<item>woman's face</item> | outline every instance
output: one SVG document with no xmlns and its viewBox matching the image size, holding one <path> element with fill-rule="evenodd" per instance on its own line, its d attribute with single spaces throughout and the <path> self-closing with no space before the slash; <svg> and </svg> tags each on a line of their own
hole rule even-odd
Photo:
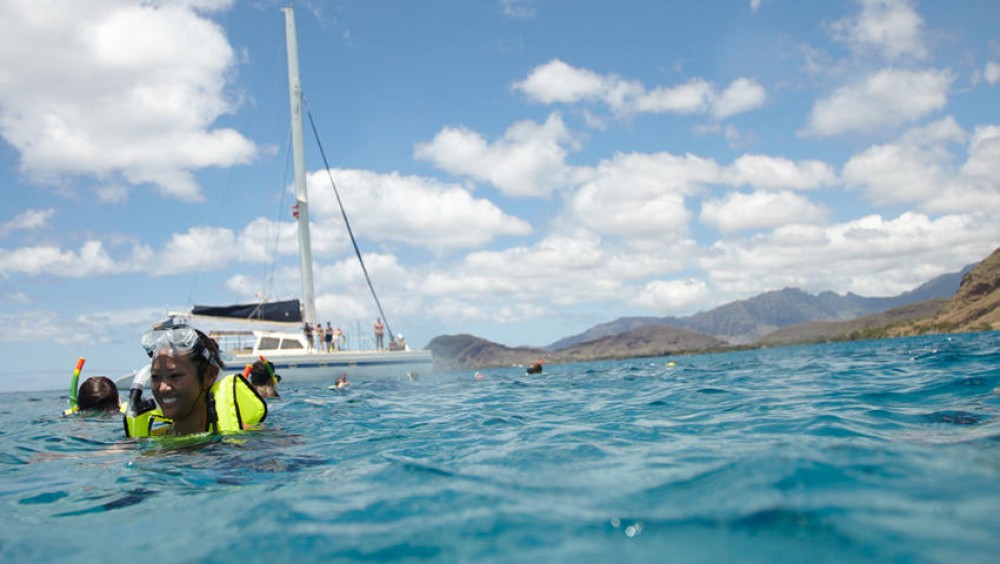
<svg viewBox="0 0 1000 564">
<path fill-rule="evenodd" d="M 200 421 L 206 414 L 207 383 L 198 377 L 198 366 L 186 355 L 178 355 L 158 354 L 153 360 L 151 374 L 151 386 L 154 398 L 161 408 L 165 416 L 174 420 L 175 431 L 198 432 L 205 430 L 197 428 Z"/>
</svg>

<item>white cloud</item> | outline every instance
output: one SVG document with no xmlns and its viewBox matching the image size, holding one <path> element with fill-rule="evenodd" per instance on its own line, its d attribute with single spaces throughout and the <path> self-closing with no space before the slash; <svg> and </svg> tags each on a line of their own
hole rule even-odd
<svg viewBox="0 0 1000 564">
<path fill-rule="evenodd" d="M 710 291 L 707 285 L 703 280 L 692 278 L 677 280 L 658 280 L 647 283 L 636 298 L 632 300 L 634 304 L 654 312 L 671 313 L 689 310 L 703 303 L 709 298 Z"/>
<path fill-rule="evenodd" d="M 877 204 L 915 204 L 917 209 L 927 212 L 949 213 L 974 212 L 1000 213 L 1000 149 L 1000 126 L 979 126 L 970 137 L 949 117 L 909 131 L 893 143 L 874 146 L 850 159 L 845 165 L 842 177 L 849 187 L 864 189 L 867 199 Z M 955 166 L 961 159 L 951 148 L 967 141 L 967 157 L 961 166 Z"/>
<path fill-rule="evenodd" d="M 699 193 L 703 184 L 718 181 L 719 169 L 714 161 L 690 155 L 679 157 L 668 153 L 648 154 L 617 154 L 613 159 L 602 161 L 598 166 L 592 179 L 581 186 L 572 199 L 570 207 L 580 224 L 601 234 L 669 241 L 681 238 L 686 234 L 690 213 L 685 204 L 685 197 Z"/>
<path fill-rule="evenodd" d="M 515 18 L 528 19 L 534 17 L 535 13 L 535 9 L 532 6 L 533 0 L 501 0 L 501 4 L 504 15 Z"/>
<path fill-rule="evenodd" d="M 231 229 L 211 227 L 193 227 L 184 233 L 175 233 L 156 254 L 145 270 L 150 277 L 168 276 L 186 273 L 219 270 L 238 258 L 240 250 L 236 244 L 236 238 Z"/>
<path fill-rule="evenodd" d="M 700 79 L 694 79 L 684 84 L 673 87 L 659 87 L 636 98 L 635 109 L 640 112 L 653 113 L 671 113 L 686 114 L 705 113 L 708 109 L 714 96 L 714 87 L 709 83 Z"/>
<path fill-rule="evenodd" d="M 644 300 L 640 290 L 629 285 L 652 276 L 675 271 L 678 265 L 689 261 L 693 251 L 691 241 L 684 241 L 675 245 L 664 243 L 649 251 L 625 251 L 582 228 L 547 237 L 531 246 L 520 246 L 498 251 L 478 251 L 470 254 L 460 263 L 446 271 L 436 269 L 419 279 L 419 293 L 425 295 L 423 310 L 457 321 L 485 320 L 508 323 L 534 317 L 586 303 L 632 303 L 637 305 Z M 657 308 L 669 307 L 661 295 Z M 685 306 L 675 301 L 676 308 Z"/>
<path fill-rule="evenodd" d="M 852 132 L 873 132 L 883 128 L 894 127 L 916 120 L 944 107 L 947 101 L 948 89 L 954 78 L 950 71 L 940 70 L 910 71 L 894 69 L 886 69 L 869 76 L 859 83 L 841 88 L 827 98 L 818 101 L 813 108 L 803 133 L 810 135 L 823 137 Z"/>
<path fill-rule="evenodd" d="M 595 99 L 601 96 L 607 89 L 607 79 L 590 70 L 576 68 L 558 59 L 553 60 L 534 69 L 525 80 L 514 84 L 513 88 L 524 92 L 529 98 L 545 104 L 562 103 L 573 103 L 582 100 Z"/>
<path fill-rule="evenodd" d="M 577 142 L 557 112 L 550 115 L 544 124 L 528 121 L 519 122 L 509 127 L 502 138 L 490 144 L 479 133 L 463 128 L 446 128 L 440 131 L 431 142 L 419 144 L 415 150 L 415 158 L 433 163 L 437 167 L 450 173 L 490 183 L 507 195 L 518 196 L 544 196 L 559 188 L 567 185 L 572 179 L 573 171 L 565 162 L 568 151 L 577 147 Z"/>
<path fill-rule="evenodd" d="M 459 185 L 443 183 L 436 179 L 356 170 L 335 170 L 333 173 L 348 216 L 358 237 L 383 242 L 395 242 L 437 250 L 473 248 L 486 244 L 498 236 L 523 235 L 531 232 L 531 226 L 522 220 L 507 214 L 487 199 L 475 198 Z M 325 171 L 309 175 L 311 204 L 321 228 L 344 233 L 345 229 Z"/>
<path fill-rule="evenodd" d="M 30 312 L 19 312 L 15 314 L 0 314 L 0 342 L 19 343 L 46 342 L 57 342 L 61 344 L 73 344 L 85 342 L 84 331 L 74 332 L 63 317 L 52 311 L 35 310 Z"/>
<path fill-rule="evenodd" d="M 701 266 L 711 272 L 711 278 L 722 294 L 738 297 L 754 295 L 768 288 L 777 289 L 790 286 L 816 292 L 832 289 L 841 292 L 850 291 L 867 296 L 894 295 L 913 288 L 936 275 L 951 272 L 983 258 L 1000 238 L 1000 228 L 988 214 L 970 215 L 949 215 L 934 219 L 922 214 L 905 213 L 889 221 L 877 215 L 827 226 L 792 225 L 775 229 L 772 233 L 740 241 L 722 240 L 713 246 L 711 255 L 701 259 Z M 925 265 L 934 265 L 937 270 L 929 271 Z"/>
<path fill-rule="evenodd" d="M 794 189 L 805 190 L 834 185 L 837 180 L 836 174 L 830 165 L 816 160 L 807 160 L 796 162 L 786 158 L 747 154 L 738 158 L 722 172 L 726 182 L 734 186 L 747 185 L 757 188 L 774 189 Z"/>
<path fill-rule="evenodd" d="M 744 78 L 739 78 L 731 83 L 729 87 L 713 102 L 711 112 L 713 117 L 720 120 L 762 107 L 766 101 L 767 97 L 765 89 L 759 84 L 754 81 Z"/>
<path fill-rule="evenodd" d="M 714 119 L 723 119 L 762 107 L 767 97 L 765 89 L 755 81 L 747 78 L 737 78 L 720 95 L 713 84 L 699 78 L 671 87 L 658 87 L 648 90 L 638 81 L 630 81 L 613 74 L 601 75 L 593 71 L 574 67 L 558 59 L 549 62 L 534 68 L 526 79 L 513 85 L 513 89 L 521 91 L 530 99 L 544 104 L 590 102 L 604 103 L 618 118 L 626 118 L 638 113 L 710 114 Z"/>
<path fill-rule="evenodd" d="M 49 275 L 67 278 L 81 278 L 137 271 L 147 255 L 145 249 L 138 247 L 134 248 L 132 256 L 128 260 L 116 261 L 109 255 L 100 241 L 88 241 L 77 251 L 63 250 L 54 246 L 42 246 L 24 247 L 12 250 L 0 249 L 0 275 L 7 276 L 17 274 L 30 276 Z"/>
<path fill-rule="evenodd" d="M 479 247 L 500 236 L 525 235 L 531 232 L 531 225 L 505 213 L 488 200 L 474 198 L 464 189 L 432 179 L 354 170 L 334 171 L 356 232 L 370 240 L 399 243 L 436 250 L 444 250 Z M 174 233 L 157 251 L 143 245 L 133 245 L 128 255 L 112 254 L 101 241 L 88 241 L 77 251 L 46 245 L 0 250 L 0 275 L 51 276 L 74 278 L 136 272 L 155 277 L 221 270 L 236 262 L 261 263 L 273 259 L 275 255 L 293 255 L 299 252 L 294 222 L 279 222 L 257 217 L 240 232 L 218 227 L 192 227 L 181 233 Z M 348 248 L 349 240 L 325 172 L 315 172 L 308 177 L 313 204 L 311 232 L 314 255 L 319 257 L 342 253 Z M 44 226 L 55 213 L 51 210 L 30 210 L 3 225 L 4 229 L 35 229 Z M 352 209 L 365 212 L 352 214 Z"/>
<path fill-rule="evenodd" d="M 253 143 L 231 129 L 211 128 L 216 119 L 235 110 L 237 102 L 226 90 L 226 80 L 234 65 L 233 51 L 219 26 L 197 15 L 196 10 L 224 10 L 230 2 L 195 1 L 183 3 L 143 4 L 119 0 L 69 2 L 55 11 L 43 3 L 20 2 L 8 5 L 0 24 L 0 66 L 5 72 L 0 94 L 0 135 L 20 152 L 21 169 L 38 181 L 49 182 L 78 175 L 102 178 L 114 176 L 131 185 L 152 183 L 166 196 L 194 201 L 202 198 L 191 171 L 210 166 L 228 166 L 249 162 L 257 151 Z"/>
<path fill-rule="evenodd" d="M 986 65 L 983 71 L 983 76 L 989 85 L 994 85 L 1000 82 L 1000 64 L 990 61 Z"/>
<path fill-rule="evenodd" d="M 926 155 L 918 148 L 894 144 L 886 144 L 872 147 L 851 159 L 844 167 L 843 176 L 846 183 L 853 186 L 863 186 L 870 201 L 880 205 L 899 203 L 912 203 L 928 199 L 948 181 L 949 173 L 939 161 L 925 159 Z"/>
<path fill-rule="evenodd" d="M 728 195 L 725 199 L 703 201 L 700 219 L 705 224 L 716 228 L 723 232 L 732 232 L 750 229 L 772 228 L 797 223 L 825 223 L 829 214 L 827 210 L 813 203 L 803 196 L 787 191 L 770 192 L 759 191 L 748 194 L 736 192 Z"/>
<path fill-rule="evenodd" d="M 137 335 L 139 331 L 149 327 L 151 322 L 163 319 L 163 310 L 158 308 L 139 308 L 134 309 L 102 311 L 73 317 L 47 310 L 36 310 L 21 312 L 14 314 L 0 314 L 0 342 L 13 343 L 52 343 L 60 345 L 84 345 L 106 344 L 112 341 L 111 334 L 121 328 L 128 328 L 128 335 Z"/>
<path fill-rule="evenodd" d="M 33 209 L 26 210 L 14 218 L 4 223 L 0 224 L 0 236 L 5 235 L 14 231 L 24 230 L 29 231 L 48 227 L 50 219 L 55 215 L 56 211 L 50 208 L 45 210 Z"/>
<path fill-rule="evenodd" d="M 996 186 L 1000 187 L 1000 125 L 984 125 L 976 128 L 969 142 L 969 158 L 961 168 L 961 172 L 964 176 L 986 180 L 992 180 Z"/>
<path fill-rule="evenodd" d="M 235 236 L 234 247 L 239 250 L 238 259 L 243 262 L 263 263 L 273 259 L 277 255 L 298 255 L 297 223 L 293 221 L 284 222 L 258 217 L 247 224 L 239 234 Z M 320 256 L 330 252 L 330 248 L 343 249 L 343 237 L 331 237 L 315 222 L 311 222 L 311 249 L 314 256 Z M 220 240 L 212 244 L 226 244 L 230 239 L 230 234 L 220 231 L 216 233 Z"/>
<path fill-rule="evenodd" d="M 549 236 L 530 247 L 521 246 L 499 251 L 479 251 L 471 253 L 459 264 L 445 272 L 437 270 L 426 274 L 420 283 L 420 291 L 425 297 L 431 309 L 444 308 L 464 320 L 485 319 L 508 322 L 518 319 L 517 314 L 536 313 L 548 307 L 540 304 L 549 303 L 565 305 L 595 299 L 603 299 L 620 289 L 619 274 L 609 267 L 610 256 L 597 236 L 581 231 L 570 234 Z M 509 309 L 512 304 L 533 304 L 527 308 Z"/>
<path fill-rule="evenodd" d="M 25 292 L 18 291 L 8 293 L 3 296 L 3 300 L 15 303 L 24 304 L 30 304 L 32 300 Z"/>
<path fill-rule="evenodd" d="M 922 18 L 916 13 L 910 0 L 861 0 L 861 12 L 857 17 L 843 20 L 834 24 L 835 38 L 847 43 L 852 49 L 861 54 L 875 52 L 891 62 L 902 58 L 925 59 L 928 54 L 921 35 L 923 24 Z"/>
<path fill-rule="evenodd" d="M 115 183 L 113 184 L 105 184 L 94 189 L 95 194 L 100 201 L 111 204 L 122 204 L 128 200 L 128 189 L 124 184 Z"/>
</svg>

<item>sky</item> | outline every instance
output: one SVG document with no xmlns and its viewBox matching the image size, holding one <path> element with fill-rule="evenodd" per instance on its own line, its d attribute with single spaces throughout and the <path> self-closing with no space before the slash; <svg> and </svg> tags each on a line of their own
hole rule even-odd
<svg viewBox="0 0 1000 564">
<path fill-rule="evenodd" d="M 294 1 L 303 94 L 320 142 L 306 120 L 306 158 L 318 318 L 368 341 L 377 313 L 336 202 L 338 192 L 390 328 L 418 348 L 439 335 L 472 334 L 501 344 L 542 346 L 623 316 L 685 316 L 784 287 L 875 296 L 893 296 L 985 258 L 1000 242 L 1000 5 L 994 0 L 923 1 L 909 0 L 704 0 L 697 2 L 562 0 L 312 1 Z M 0 160 L 3 197 L 0 222 L 0 392 L 65 387 L 78 357 L 87 358 L 83 375 L 121 376 L 147 361 L 137 339 L 152 323 L 195 305 L 217 305 L 301 297 L 294 219 L 283 3 L 266 0 L 0 0 Z"/>
</svg>

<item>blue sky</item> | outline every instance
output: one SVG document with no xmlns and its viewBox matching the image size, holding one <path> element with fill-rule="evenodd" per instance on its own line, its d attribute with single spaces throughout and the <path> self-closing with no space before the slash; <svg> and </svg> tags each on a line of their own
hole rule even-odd
<svg viewBox="0 0 1000 564">
<path fill-rule="evenodd" d="M 894 295 L 986 257 L 1000 242 L 1000 9 L 996 1 L 924 2 L 893 0 L 806 2 L 783 0 L 707 0 L 699 2 L 548 0 L 359 1 L 295 2 L 303 91 L 391 328 L 419 347 L 437 335 L 469 333 L 508 345 L 543 345 L 625 315 L 688 315 L 784 286 L 874 296 Z M 61 2 L 14 1 L 0 3 L 0 159 L 4 197 L 0 222 L 0 390 L 58 388 L 65 385 L 79 355 L 87 359 L 84 375 L 121 375 L 145 362 L 137 337 L 168 310 L 298 296 L 300 286 L 291 204 L 283 2 L 85 0 Z M 367 338 L 375 315 L 313 139 L 306 135 L 318 316 Z"/>
</svg>

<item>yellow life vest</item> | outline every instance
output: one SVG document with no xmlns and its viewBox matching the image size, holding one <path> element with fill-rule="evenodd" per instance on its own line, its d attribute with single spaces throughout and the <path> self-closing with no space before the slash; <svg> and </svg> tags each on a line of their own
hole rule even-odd
<svg viewBox="0 0 1000 564">
<path fill-rule="evenodd" d="M 247 380 L 237 373 L 217 380 L 210 390 L 214 401 L 216 416 L 214 421 L 209 421 L 210 431 L 215 434 L 240 432 L 265 420 L 267 415 L 267 403 Z M 172 420 L 164 416 L 160 407 L 139 414 L 133 417 L 126 415 L 123 420 L 127 437 L 142 437 L 168 435 L 172 428 Z"/>
</svg>

